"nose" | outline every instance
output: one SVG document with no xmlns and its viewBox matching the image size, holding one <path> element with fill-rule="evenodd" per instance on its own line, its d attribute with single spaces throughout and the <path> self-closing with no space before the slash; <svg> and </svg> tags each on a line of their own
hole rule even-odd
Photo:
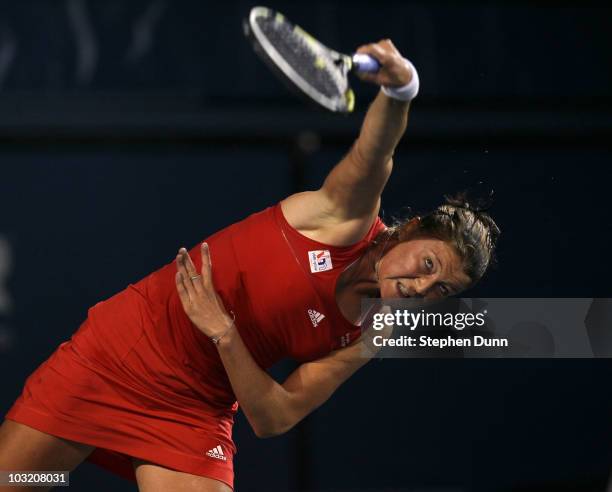
<svg viewBox="0 0 612 492">
<path fill-rule="evenodd" d="M 426 276 L 422 276 L 415 279 L 414 286 L 416 292 L 419 297 L 425 297 L 429 291 L 435 284 L 437 280 L 434 275 L 428 275 Z"/>
</svg>

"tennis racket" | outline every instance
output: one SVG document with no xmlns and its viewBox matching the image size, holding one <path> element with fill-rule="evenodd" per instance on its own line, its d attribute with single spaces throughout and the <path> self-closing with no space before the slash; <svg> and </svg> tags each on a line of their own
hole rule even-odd
<svg viewBox="0 0 612 492">
<path fill-rule="evenodd" d="M 244 22 L 245 34 L 252 44 L 256 52 L 273 71 L 293 89 L 323 107 L 334 112 L 348 113 L 354 111 L 355 97 L 348 80 L 348 74 L 352 71 L 375 73 L 382 67 L 379 62 L 371 56 L 363 54 L 350 55 L 339 53 L 325 46 L 297 25 L 293 24 L 280 13 L 265 7 L 258 6 L 251 9 L 249 16 Z"/>
</svg>

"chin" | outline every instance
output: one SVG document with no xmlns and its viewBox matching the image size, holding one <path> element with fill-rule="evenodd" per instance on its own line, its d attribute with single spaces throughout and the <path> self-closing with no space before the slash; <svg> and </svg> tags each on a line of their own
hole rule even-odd
<svg viewBox="0 0 612 492">
<path fill-rule="evenodd" d="M 397 292 L 397 291 L 392 282 L 385 282 L 383 286 L 381 286 L 380 293 L 380 297 L 384 299 L 394 299 L 401 298 L 401 297 Z"/>
<path fill-rule="evenodd" d="M 383 300 L 392 300 L 401 299 L 396 295 L 389 295 L 387 296 L 383 295 L 382 294 L 380 298 Z"/>
</svg>

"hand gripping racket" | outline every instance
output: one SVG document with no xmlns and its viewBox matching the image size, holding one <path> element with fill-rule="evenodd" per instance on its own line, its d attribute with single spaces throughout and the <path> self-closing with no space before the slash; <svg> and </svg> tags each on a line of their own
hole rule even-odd
<svg viewBox="0 0 612 492">
<path fill-rule="evenodd" d="M 381 66 L 379 62 L 371 56 L 363 54 L 346 55 L 328 48 L 298 26 L 291 23 L 281 14 L 268 8 L 259 6 L 253 8 L 244 23 L 245 34 L 258 54 L 271 69 L 294 89 L 325 108 L 334 112 L 348 113 L 353 111 L 355 98 L 348 81 L 348 73 L 352 71 L 377 73 Z"/>
</svg>

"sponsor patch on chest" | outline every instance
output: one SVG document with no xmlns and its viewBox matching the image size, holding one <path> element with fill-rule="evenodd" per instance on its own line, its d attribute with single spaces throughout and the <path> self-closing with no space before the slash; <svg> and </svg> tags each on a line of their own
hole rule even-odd
<svg viewBox="0 0 612 492">
<path fill-rule="evenodd" d="M 308 254 L 311 272 L 314 273 L 330 270 L 333 268 L 330 252 L 329 250 L 316 250 L 314 251 L 309 251 Z"/>
</svg>

